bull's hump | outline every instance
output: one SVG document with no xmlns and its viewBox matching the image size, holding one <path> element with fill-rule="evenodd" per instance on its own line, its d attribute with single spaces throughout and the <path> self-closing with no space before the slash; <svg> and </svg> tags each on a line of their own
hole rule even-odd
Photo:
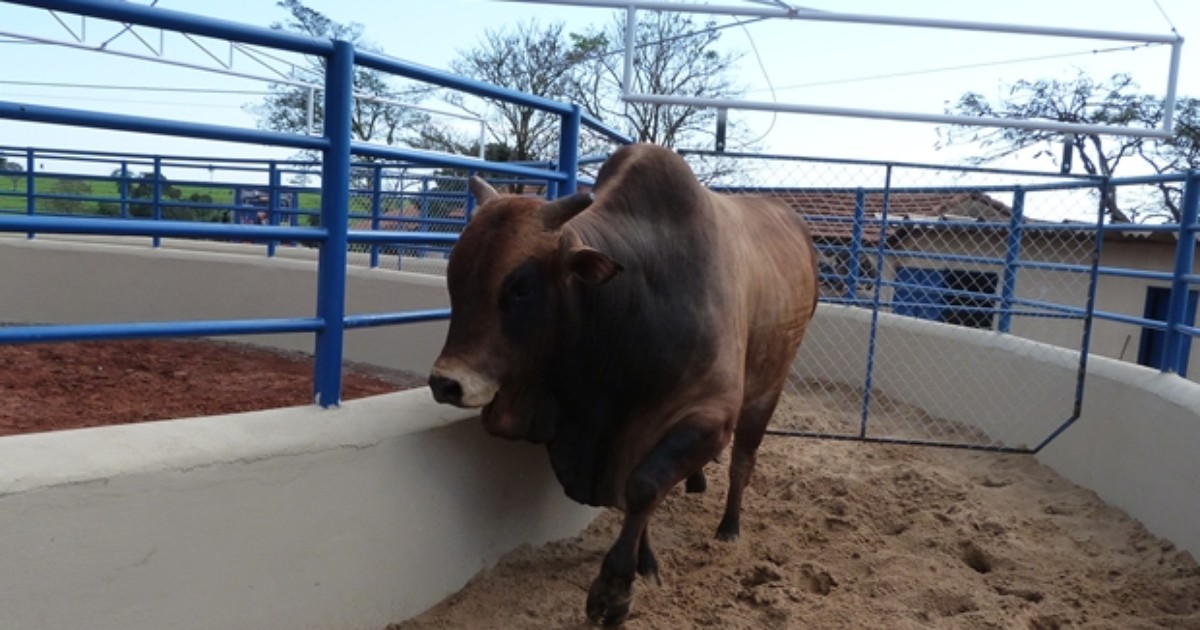
<svg viewBox="0 0 1200 630">
<path fill-rule="evenodd" d="M 637 144 L 621 147 L 605 164 L 597 178 L 596 189 L 598 206 L 608 213 L 640 213 L 651 211 L 660 216 L 688 216 L 705 207 L 707 193 L 683 158 L 668 149 L 656 145 Z"/>
</svg>

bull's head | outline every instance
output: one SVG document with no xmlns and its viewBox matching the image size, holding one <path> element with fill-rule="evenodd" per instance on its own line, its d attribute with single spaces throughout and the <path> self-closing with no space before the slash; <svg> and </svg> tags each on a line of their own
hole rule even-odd
<svg viewBox="0 0 1200 630">
<path fill-rule="evenodd" d="M 447 340 L 430 373 L 429 384 L 436 401 L 468 408 L 481 408 L 485 428 L 496 436 L 544 441 L 554 429 L 534 420 L 548 403 L 540 396 L 548 358 L 553 350 L 565 293 L 578 283 L 597 285 L 606 282 L 623 269 L 605 254 L 583 245 L 563 226 L 592 203 L 591 195 L 579 194 L 548 202 L 529 197 L 499 194 L 481 178 L 472 177 L 469 185 L 480 206 L 451 252 L 447 275 L 452 311 Z"/>
</svg>

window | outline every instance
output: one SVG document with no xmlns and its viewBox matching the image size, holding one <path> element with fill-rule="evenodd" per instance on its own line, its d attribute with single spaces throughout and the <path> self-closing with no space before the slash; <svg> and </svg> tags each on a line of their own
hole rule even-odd
<svg viewBox="0 0 1200 630">
<path fill-rule="evenodd" d="M 1139 347 L 1138 364 L 1156 368 L 1162 367 L 1166 335 L 1165 331 L 1144 327 L 1141 333 L 1141 341 Z M 1163 287 L 1147 287 L 1144 318 L 1165 321 L 1168 316 L 1171 289 Z M 1200 291 L 1189 291 L 1187 310 L 1184 322 L 1189 324 L 1196 321 L 1197 304 L 1200 299 Z M 1180 371 L 1180 376 L 1186 377 L 1191 341 L 1190 337 L 1185 337 L 1182 350 L 1182 364 L 1184 369 Z"/>
<path fill-rule="evenodd" d="M 994 325 L 994 305 L 999 276 L 995 273 L 965 270 L 912 267 L 900 267 L 897 273 L 893 309 L 896 314 L 974 328 L 991 329 Z"/>
</svg>

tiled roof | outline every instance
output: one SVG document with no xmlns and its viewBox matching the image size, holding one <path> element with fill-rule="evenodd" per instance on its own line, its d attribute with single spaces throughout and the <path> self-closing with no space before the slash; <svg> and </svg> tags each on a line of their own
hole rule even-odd
<svg viewBox="0 0 1200 630">
<path fill-rule="evenodd" d="M 889 195 L 888 219 L 976 221 L 996 222 L 1010 220 L 1011 208 L 982 192 L 943 193 L 893 192 Z M 844 241 L 852 238 L 856 199 L 856 192 L 798 191 L 768 192 L 764 195 L 780 199 L 807 219 L 814 238 L 820 241 Z M 868 220 L 863 226 L 863 243 L 877 243 L 880 232 L 879 220 L 883 210 L 883 194 L 876 193 L 865 195 L 864 215 Z M 761 195 L 765 193 L 747 193 Z"/>
</svg>

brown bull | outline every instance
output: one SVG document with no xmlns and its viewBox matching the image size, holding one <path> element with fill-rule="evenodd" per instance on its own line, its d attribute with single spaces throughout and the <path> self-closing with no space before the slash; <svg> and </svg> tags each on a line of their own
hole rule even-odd
<svg viewBox="0 0 1200 630">
<path fill-rule="evenodd" d="M 587 617 L 610 626 L 624 621 L 629 611 L 635 573 L 657 580 L 657 562 L 649 545 L 648 520 L 671 488 L 686 478 L 690 492 L 704 489 L 703 468 L 733 439 L 728 500 L 716 537 L 729 541 L 738 535 L 741 497 L 755 464 L 755 456 L 818 298 L 815 253 L 806 225 L 787 207 L 768 199 L 717 195 L 704 188 L 679 155 L 651 144 L 620 148 L 601 168 L 593 195 L 576 195 L 552 201 L 500 194 L 476 177 L 470 187 L 481 205 L 451 254 L 448 275 L 452 312 L 448 337 L 429 379 L 437 401 L 481 410 L 483 425 L 491 434 L 546 444 L 554 471 L 570 498 L 586 504 L 618 507 L 626 513 L 624 525 L 588 593 Z"/>
</svg>

